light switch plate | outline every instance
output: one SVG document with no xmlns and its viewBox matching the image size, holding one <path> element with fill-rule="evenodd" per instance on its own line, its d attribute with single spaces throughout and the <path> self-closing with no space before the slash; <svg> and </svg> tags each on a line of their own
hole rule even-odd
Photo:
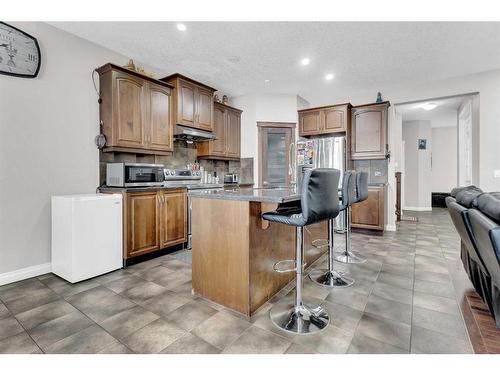
<svg viewBox="0 0 500 375">
<path fill-rule="evenodd" d="M 496 169 L 495 171 L 494 169 L 494 177 L 496 178 L 500 178 L 500 169 Z"/>
</svg>

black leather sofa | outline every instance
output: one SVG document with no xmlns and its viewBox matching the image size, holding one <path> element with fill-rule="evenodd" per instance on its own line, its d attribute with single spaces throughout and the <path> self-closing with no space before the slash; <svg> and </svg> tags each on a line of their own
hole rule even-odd
<svg viewBox="0 0 500 375">
<path fill-rule="evenodd" d="M 496 325 L 500 328 L 500 193 L 485 193 L 480 189 L 474 186 L 452 189 L 451 196 L 446 198 L 446 203 L 452 220 L 461 238 L 462 243 L 461 250 L 461 259 L 467 273 L 477 292 L 486 304 L 496 321 Z"/>
</svg>

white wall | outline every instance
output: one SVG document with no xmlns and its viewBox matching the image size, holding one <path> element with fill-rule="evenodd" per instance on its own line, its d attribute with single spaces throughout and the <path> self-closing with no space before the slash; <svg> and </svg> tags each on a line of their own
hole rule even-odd
<svg viewBox="0 0 500 375">
<path fill-rule="evenodd" d="M 431 190 L 433 192 L 450 192 L 453 188 L 457 186 L 457 166 L 458 162 L 457 157 L 457 137 L 456 116 L 454 119 L 454 126 L 446 126 L 434 127 L 434 123 L 431 119 L 432 131 L 432 167 Z"/>
<path fill-rule="evenodd" d="M 402 138 L 405 142 L 405 168 L 403 175 L 405 192 L 404 196 L 403 209 L 412 209 L 425 210 L 431 208 L 431 180 L 432 176 L 431 163 L 432 142 L 431 135 L 431 125 L 430 121 L 404 121 L 402 127 Z M 427 139 L 427 148 L 423 151 L 418 148 L 418 139 Z"/>
<path fill-rule="evenodd" d="M 230 98 L 231 105 L 242 110 L 241 130 L 242 138 L 242 143 L 241 147 L 242 157 L 254 157 L 254 182 L 258 185 L 258 167 L 259 163 L 258 146 L 258 135 L 257 122 L 292 122 L 296 123 L 298 115 L 297 112 L 298 108 L 308 106 L 308 102 L 296 95 L 268 94 L 261 94 L 257 95 L 247 95 Z"/>
<path fill-rule="evenodd" d="M 98 132 L 98 110 L 97 97 L 91 81 L 91 71 L 109 61 L 122 65 L 127 62 L 127 58 L 43 23 L 17 23 L 12 24 L 37 38 L 41 49 L 42 61 L 39 76 L 34 79 L 25 79 L 0 75 L 0 186 L 0 274 L 50 262 L 50 196 L 58 194 L 66 194 L 95 191 L 99 181 L 98 160 L 98 151 L 92 140 Z"/>
</svg>

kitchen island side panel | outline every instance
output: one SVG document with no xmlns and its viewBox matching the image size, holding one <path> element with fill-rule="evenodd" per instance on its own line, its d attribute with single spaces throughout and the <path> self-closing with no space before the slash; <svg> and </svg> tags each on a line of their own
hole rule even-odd
<svg viewBox="0 0 500 375">
<path fill-rule="evenodd" d="M 193 235 L 192 252 L 192 277 L 193 291 L 200 296 L 209 300 L 249 316 L 249 218 L 249 201 L 219 200 L 207 199 L 192 197 L 192 231 Z"/>
</svg>

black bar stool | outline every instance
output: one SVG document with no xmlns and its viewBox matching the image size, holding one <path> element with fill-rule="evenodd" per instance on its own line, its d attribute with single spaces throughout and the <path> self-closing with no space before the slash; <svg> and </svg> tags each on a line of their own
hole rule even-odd
<svg viewBox="0 0 500 375">
<path fill-rule="evenodd" d="M 354 282 L 355 280 L 340 273 L 334 269 L 334 260 L 335 256 L 334 251 L 334 222 L 335 217 L 328 220 L 328 240 L 326 240 L 326 246 L 328 246 L 328 269 L 319 269 L 312 271 L 309 275 L 312 281 L 319 285 L 327 287 L 350 287 Z M 355 199 L 355 174 L 351 171 L 347 171 L 343 173 L 342 188 L 342 195 L 346 197 L 345 202 L 339 205 L 339 210 L 345 210 L 347 204 Z M 337 190 L 333 191 L 338 194 Z"/>
<path fill-rule="evenodd" d="M 287 331 L 300 334 L 305 334 L 317 332 L 327 327 L 330 319 L 326 310 L 320 306 L 321 301 L 316 299 L 308 299 L 304 301 L 302 296 L 304 260 L 304 245 L 303 230 L 305 226 L 336 217 L 339 212 L 338 194 L 331 194 L 337 190 L 340 173 L 337 169 L 319 168 L 305 171 L 301 194 L 300 206 L 265 213 L 261 216 L 266 220 L 296 227 L 296 255 L 294 261 L 288 260 L 277 262 L 273 268 L 278 272 L 296 272 L 296 294 L 294 300 L 286 299 L 276 304 L 270 311 L 270 317 L 273 323 L 280 328 Z M 286 262 L 294 262 L 296 267 L 289 269 L 281 269 L 279 265 Z"/>
<path fill-rule="evenodd" d="M 359 172 L 351 171 L 351 177 L 345 190 L 343 185 L 342 200 L 342 208 L 344 211 L 346 230 L 345 237 L 345 249 L 342 253 L 336 254 L 334 258 L 335 260 L 343 263 L 358 264 L 366 262 L 366 258 L 358 254 L 354 253 L 351 249 L 351 234 L 350 211 L 351 206 L 356 203 L 367 199 L 368 195 L 368 174 L 365 172 Z"/>
</svg>

